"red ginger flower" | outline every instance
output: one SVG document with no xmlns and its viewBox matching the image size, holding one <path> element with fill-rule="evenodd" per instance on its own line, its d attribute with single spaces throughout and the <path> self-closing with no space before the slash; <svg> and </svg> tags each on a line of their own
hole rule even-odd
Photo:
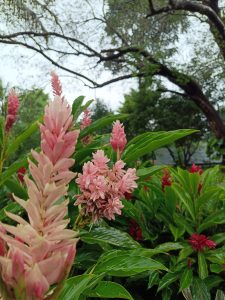
<svg viewBox="0 0 225 300">
<path fill-rule="evenodd" d="M 113 149 L 118 152 L 119 150 L 120 154 L 124 149 L 127 142 L 126 135 L 124 131 L 124 128 L 122 123 L 119 123 L 121 122 L 117 120 L 117 121 L 113 123 L 113 127 L 111 136 L 110 141 L 111 144 Z"/>
<path fill-rule="evenodd" d="M 20 167 L 22 168 L 19 168 L 17 172 L 17 176 L 20 182 L 23 183 L 24 181 L 24 176 L 26 172 L 26 168 L 24 167 Z"/>
<path fill-rule="evenodd" d="M 165 186 L 171 186 L 172 183 L 171 176 L 168 170 L 166 169 L 164 169 L 163 172 L 164 174 L 162 178 L 162 189 L 163 193 L 165 189 Z"/>
<path fill-rule="evenodd" d="M 202 248 L 206 248 L 206 247 L 211 249 L 216 247 L 216 243 L 213 241 L 209 239 L 204 235 L 196 233 L 195 233 L 193 234 L 192 234 L 188 241 L 190 245 L 191 245 L 193 249 L 198 251 L 200 252 L 204 249 Z"/>
<path fill-rule="evenodd" d="M 142 232 L 142 231 L 138 224 L 135 220 L 131 219 L 129 222 L 129 233 L 134 239 L 138 241 L 143 239 Z"/>
<path fill-rule="evenodd" d="M 198 166 L 194 164 L 193 163 L 190 169 L 189 168 L 189 173 L 199 173 L 201 175 L 203 172 L 202 168 L 200 167 L 202 166 Z"/>
<path fill-rule="evenodd" d="M 8 133 L 12 127 L 16 119 L 19 107 L 19 100 L 16 93 L 14 89 L 13 89 L 9 92 L 8 99 L 8 104 L 6 120 L 5 129 Z"/>
</svg>

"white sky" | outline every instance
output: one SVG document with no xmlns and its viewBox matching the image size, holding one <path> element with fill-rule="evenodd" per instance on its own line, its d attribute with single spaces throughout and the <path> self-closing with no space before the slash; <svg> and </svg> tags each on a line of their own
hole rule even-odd
<svg viewBox="0 0 225 300">
<path fill-rule="evenodd" d="M 40 88 L 44 89 L 45 92 L 51 95 L 50 72 L 56 68 L 53 65 L 40 57 L 38 54 L 34 54 L 32 51 L 19 47 L 8 45 L 1 46 L 0 57 L 0 78 L 2 79 L 4 86 L 9 85 L 10 87 L 17 86 L 23 89 Z M 69 102 L 72 103 L 73 100 L 80 95 L 85 95 L 87 100 L 99 98 L 103 100 L 108 106 L 114 110 L 117 110 L 124 98 L 124 94 L 129 92 L 130 88 L 136 86 L 135 80 L 133 80 L 115 83 L 105 87 L 96 89 L 92 89 L 86 86 L 79 79 L 68 77 L 58 69 L 56 74 L 60 75 L 63 74 L 60 78 L 63 86 L 63 90 Z M 109 79 L 109 72 L 103 72 L 101 76 L 101 81 Z"/>
</svg>

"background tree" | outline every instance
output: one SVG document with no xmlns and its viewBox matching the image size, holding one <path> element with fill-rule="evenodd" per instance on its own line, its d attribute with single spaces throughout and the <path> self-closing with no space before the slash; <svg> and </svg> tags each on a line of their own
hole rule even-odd
<svg viewBox="0 0 225 300">
<path fill-rule="evenodd" d="M 166 147 L 175 164 L 186 166 L 190 163 L 191 158 L 198 148 L 201 139 L 207 130 L 207 122 L 198 107 L 191 101 L 185 101 L 180 95 L 174 95 L 165 97 L 164 92 L 156 91 L 152 84 L 149 88 L 149 83 L 142 83 L 138 90 L 132 90 L 129 94 L 125 95 L 125 100 L 123 105 L 120 109 L 120 113 L 129 113 L 129 119 L 125 121 L 126 131 L 128 133 L 128 137 L 131 138 L 141 133 L 148 131 L 160 131 L 173 130 L 181 128 L 194 128 L 199 130 L 200 132 L 175 142 L 175 147 Z"/>
<path fill-rule="evenodd" d="M 96 99 L 96 100 L 92 106 L 91 109 L 92 115 L 91 117 L 93 121 L 97 121 L 99 119 L 103 117 L 105 117 L 114 113 L 101 99 Z M 110 125 L 108 125 L 103 128 L 98 130 L 97 133 L 100 134 L 110 133 L 112 129 L 112 126 Z"/>
<path fill-rule="evenodd" d="M 103 1 L 98 7 L 95 0 L 73 2 L 68 11 L 57 2 L 46 3 L 40 11 L 40 6 L 33 6 L 28 3 L 30 9 L 42 22 L 44 29 L 37 26 L 33 29 L 30 24 L 26 25 L 19 22 L 16 26 L 9 26 L 5 28 L 0 36 L 0 42 L 3 43 L 22 46 L 34 51 L 57 67 L 88 82 L 92 87 L 101 87 L 114 82 L 131 78 L 151 78 L 155 77 L 168 80 L 175 85 L 167 85 L 167 89 L 171 92 L 179 92 L 187 101 L 191 99 L 204 114 L 212 131 L 218 139 L 225 140 L 225 125 L 217 108 L 213 103 L 218 102 L 224 92 L 224 72 L 225 44 L 224 10 L 223 3 L 215 0 L 201 1 L 181 0 L 165 0 L 159 1 L 136 0 L 130 1 L 114 0 Z M 109 80 L 102 82 L 96 82 L 95 78 L 102 67 L 107 67 L 114 71 L 114 76 Z M 89 60 L 88 66 L 97 72 L 90 72 L 84 67 L 81 73 L 74 62 L 74 56 L 85 57 L 85 66 Z M 220 96 L 215 92 L 210 95 L 203 74 L 208 76 L 219 91 Z M 184 61 L 179 58 L 185 49 L 177 46 L 176 41 L 182 41 L 184 37 L 188 53 Z M 79 21 L 74 17 L 77 11 L 79 15 Z"/>
</svg>

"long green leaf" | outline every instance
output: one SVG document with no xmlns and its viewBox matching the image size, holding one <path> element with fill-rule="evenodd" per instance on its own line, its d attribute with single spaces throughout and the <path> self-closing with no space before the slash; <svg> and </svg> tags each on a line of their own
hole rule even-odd
<svg viewBox="0 0 225 300">
<path fill-rule="evenodd" d="M 100 260 L 95 269 L 95 273 L 102 273 L 104 272 L 109 275 L 121 277 L 125 277 L 130 276 L 147 271 L 162 270 L 167 270 L 167 268 L 163 265 L 157 261 L 149 258 L 136 255 L 130 255 L 124 251 L 124 254 L 120 254 L 114 257 L 111 257 L 102 261 Z"/>
<path fill-rule="evenodd" d="M 208 275 L 208 270 L 206 261 L 205 257 L 203 253 L 199 252 L 198 255 L 198 269 L 199 277 L 202 279 L 206 278 Z"/>
<path fill-rule="evenodd" d="M 178 279 L 178 275 L 175 273 L 167 273 L 167 274 L 163 276 L 159 283 L 159 286 L 157 291 L 158 293 L 161 289 L 162 290 L 167 287 Z"/>
<path fill-rule="evenodd" d="M 26 167 L 28 163 L 27 160 L 27 158 L 25 158 L 21 160 L 15 162 L 11 165 L 1 174 L 0 179 L 0 186 L 7 180 L 16 172 L 17 172 L 20 167 Z"/>
<path fill-rule="evenodd" d="M 91 274 L 84 274 L 86 275 L 81 275 L 77 276 L 67 279 L 62 290 L 59 295 L 57 299 L 58 300 L 78 300 L 80 296 L 85 290 L 90 282 L 98 276 Z"/>
<path fill-rule="evenodd" d="M 107 244 L 123 248 L 133 249 L 141 246 L 140 245 L 140 244 L 135 241 L 126 233 L 112 227 L 99 227 L 95 228 L 90 231 L 86 231 L 84 230 L 80 231 L 80 236 L 81 240 L 87 243 L 92 244 L 100 243 Z"/>
<path fill-rule="evenodd" d="M 18 148 L 22 142 L 23 142 L 28 138 L 36 131 L 38 130 L 39 126 L 39 121 L 43 118 L 40 118 L 40 120 L 35 122 L 26 129 L 23 133 L 16 137 L 16 138 L 9 146 L 6 151 L 6 158 L 15 152 Z"/>
<path fill-rule="evenodd" d="M 150 153 L 155 150 L 170 144 L 177 140 L 193 133 L 197 130 L 183 129 L 182 130 L 178 130 L 165 132 L 147 132 L 140 135 L 136 137 L 130 141 L 125 149 L 124 153 L 123 151 L 122 159 L 127 163 L 135 161 L 139 158 L 146 154 Z"/>
<path fill-rule="evenodd" d="M 109 298 L 124 299 L 133 300 L 133 298 L 130 294 L 124 287 L 117 283 L 109 281 L 103 281 L 99 283 L 96 288 L 87 294 L 88 297 L 101 298 L 101 299 L 105 298 Z"/>
<path fill-rule="evenodd" d="M 111 124 L 112 124 L 113 121 L 126 119 L 129 116 L 126 114 L 120 114 L 118 115 L 106 116 L 101 118 L 101 119 L 95 121 L 88 126 L 82 130 L 81 131 L 79 137 L 82 138 L 87 135 L 92 133 L 99 129 L 103 128 L 108 125 Z"/>
<path fill-rule="evenodd" d="M 180 282 L 180 287 L 179 291 L 182 291 L 190 286 L 193 278 L 193 273 L 192 269 L 188 268 L 186 268 L 181 277 Z"/>
<path fill-rule="evenodd" d="M 84 96 L 81 96 L 77 97 L 74 101 L 72 105 L 72 112 L 74 120 L 76 121 L 82 111 L 81 107 L 84 99 L 86 97 Z"/>
</svg>

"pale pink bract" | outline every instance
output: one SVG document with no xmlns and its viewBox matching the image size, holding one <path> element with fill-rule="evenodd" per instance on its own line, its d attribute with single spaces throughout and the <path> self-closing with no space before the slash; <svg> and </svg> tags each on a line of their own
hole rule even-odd
<svg viewBox="0 0 225 300">
<path fill-rule="evenodd" d="M 14 197 L 15 201 L 23 207 L 27 213 L 28 217 L 28 222 L 18 215 L 8 212 L 5 214 L 19 225 L 16 226 L 1 224 L 0 231 L 0 255 L 1 274 L 9 299 L 14 299 L 16 292 L 22 300 L 24 297 L 28 300 L 36 299 L 43 300 L 51 285 L 56 284 L 68 276 L 76 251 L 76 243 L 75 232 L 66 228 L 69 220 L 65 218 L 67 215 L 68 200 L 63 200 L 67 194 L 68 184 L 76 175 L 68 169 L 74 164 L 74 159 L 69 158 L 74 152 L 79 132 L 71 129 L 73 120 L 71 114 L 71 109 L 65 100 L 58 96 L 55 96 L 54 100 L 50 102 L 45 109 L 44 124 L 40 126 L 41 132 L 41 152 L 32 151 L 33 161 L 29 160 L 29 169 L 33 179 L 28 178 L 25 174 L 24 179 L 27 188 L 28 196 L 27 202 L 15 196 Z"/>
</svg>

